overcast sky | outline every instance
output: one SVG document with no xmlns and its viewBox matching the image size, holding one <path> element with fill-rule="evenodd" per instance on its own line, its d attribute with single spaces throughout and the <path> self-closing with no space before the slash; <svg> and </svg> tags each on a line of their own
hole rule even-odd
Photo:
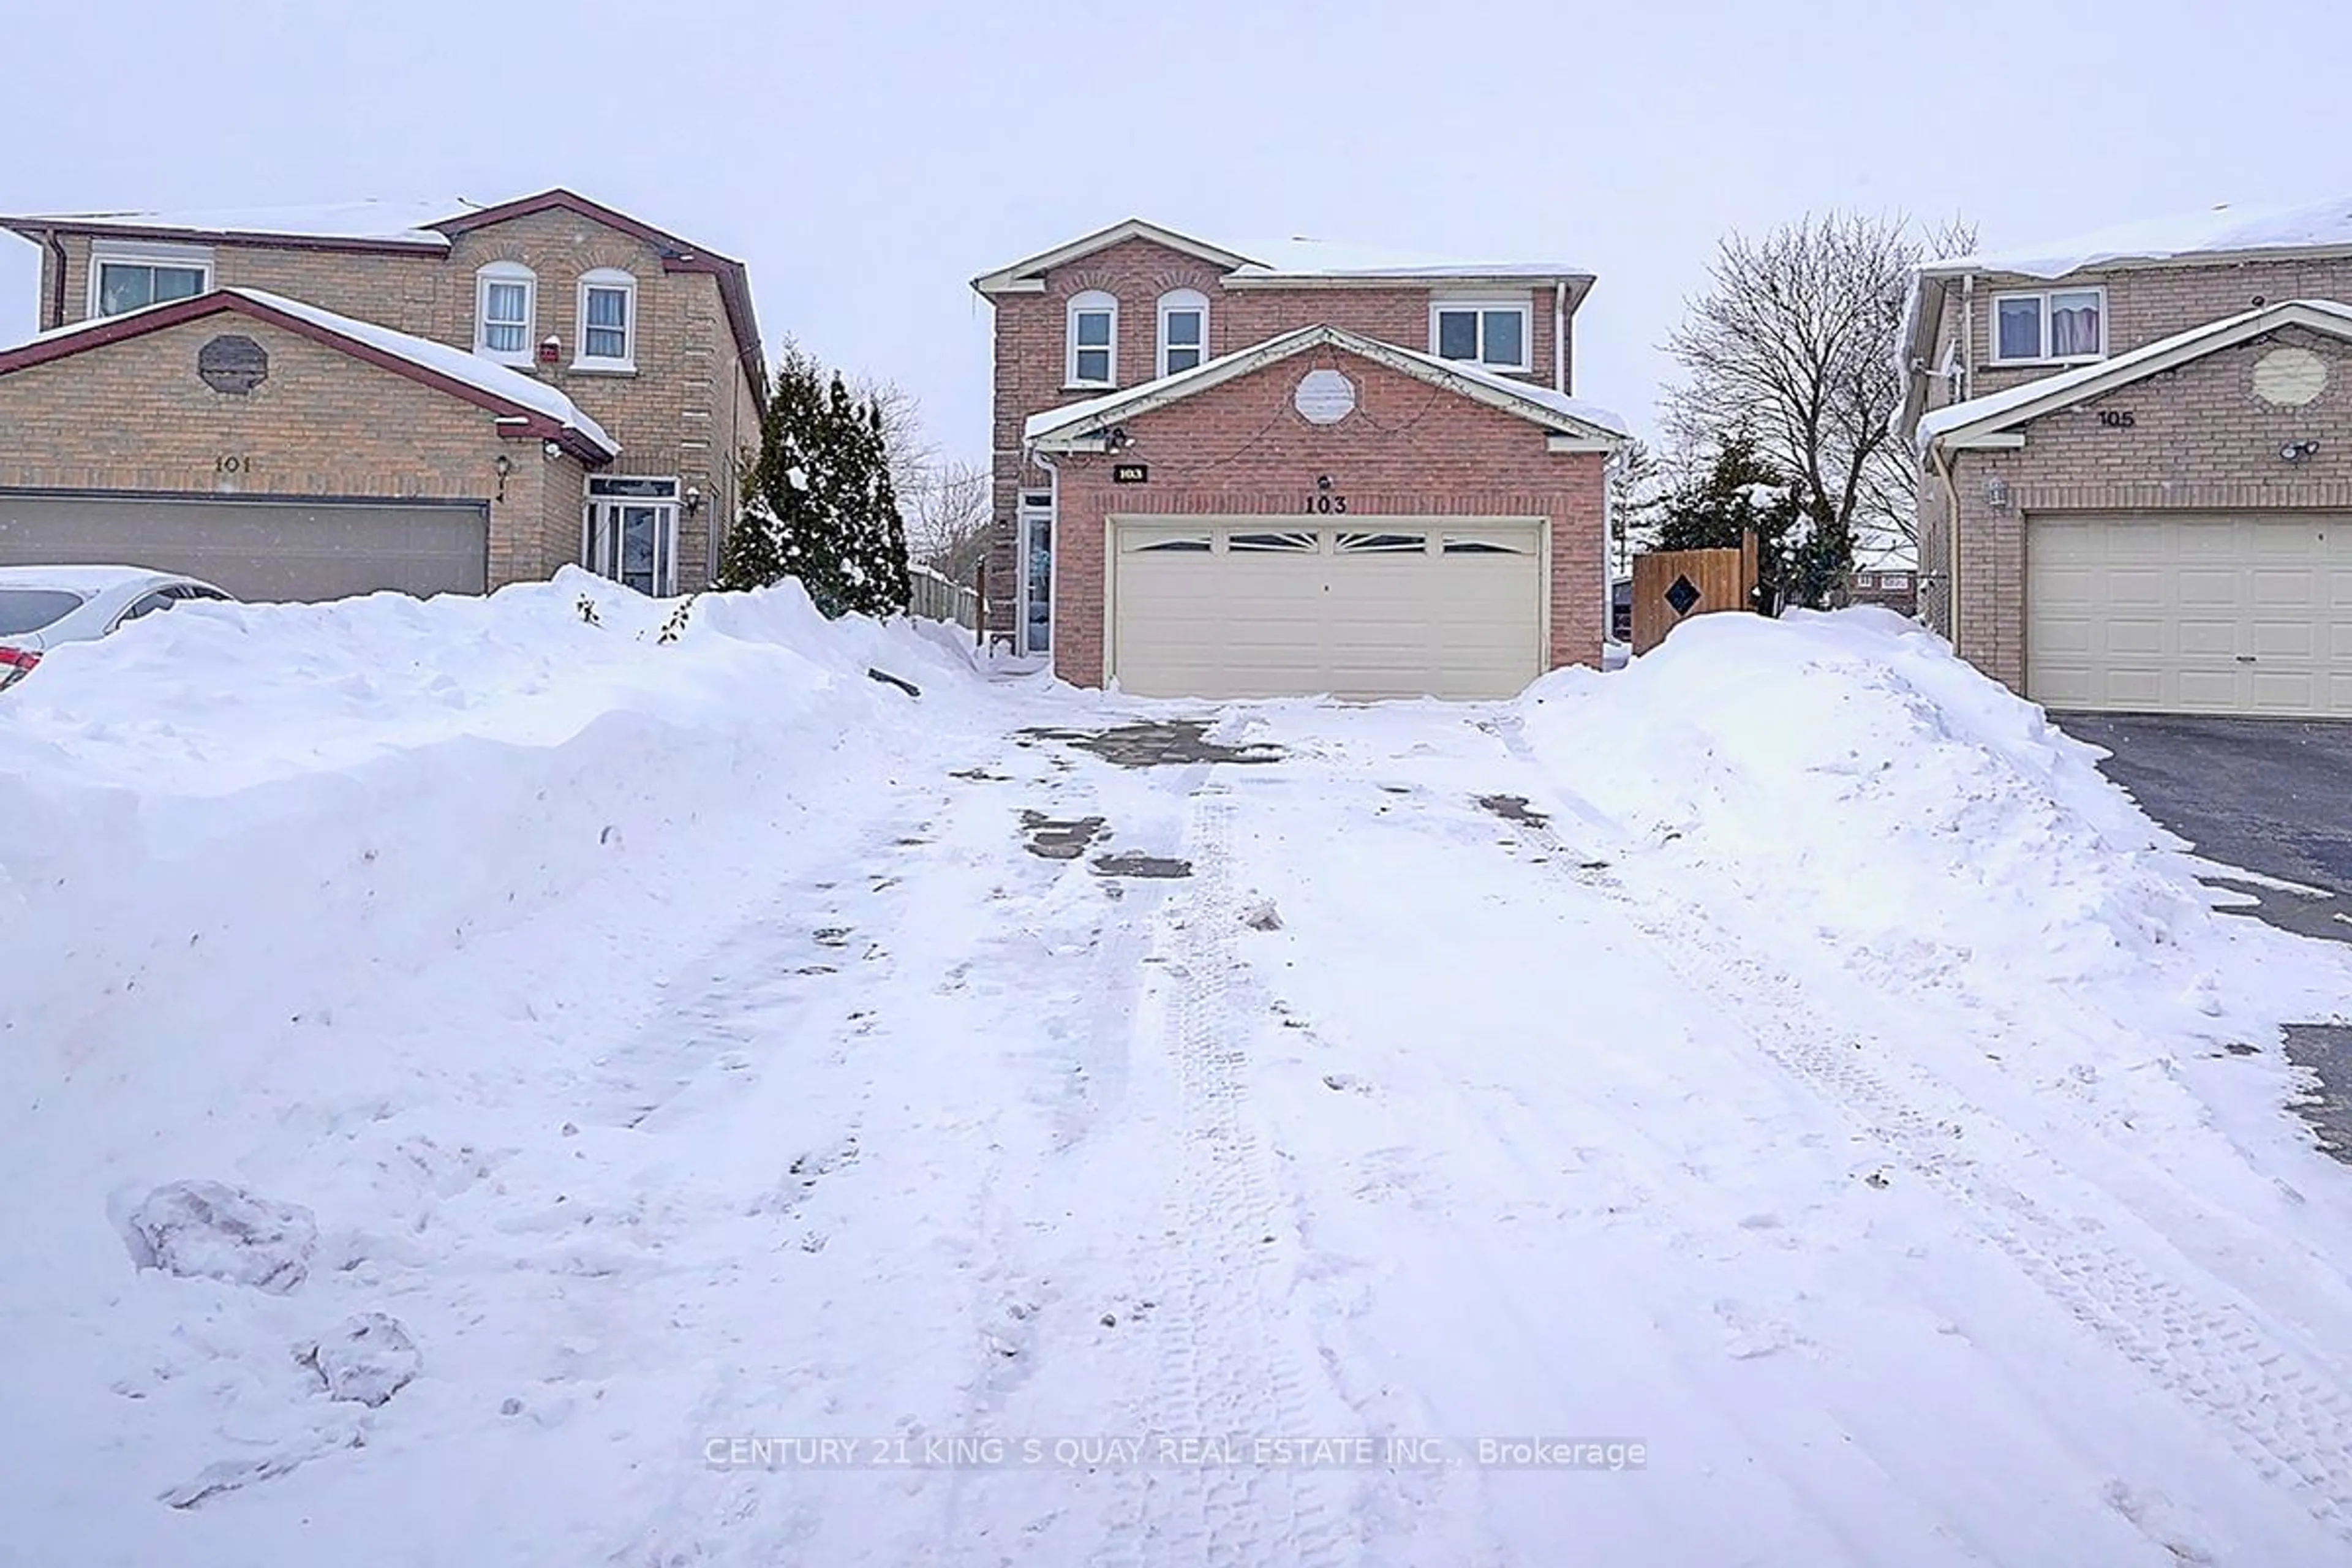
<svg viewBox="0 0 2352 1568">
<path fill-rule="evenodd" d="M 455 195 L 487 203 L 562 184 L 749 262 L 765 337 L 795 336 L 829 361 L 910 387 L 950 454 L 986 458 L 989 320 L 971 277 L 1130 215 L 1229 243 L 1296 234 L 1459 258 L 1573 259 L 1600 277 L 1578 320 L 1578 391 L 1649 429 L 1670 364 L 1658 350 L 1723 234 L 1835 206 L 1976 220 L 1988 244 L 2029 241 L 2221 202 L 2295 202 L 2352 191 L 2341 97 L 2302 62 L 2342 58 L 2352 7 L 2324 1 L 1998 1 L 1931 8 L 1892 0 L 1785 0 L 1769 5 L 1232 0 L 977 0 L 961 5 L 679 0 L 504 9 L 444 0 L 365 7 L 262 0 L 114 0 L 101 26 L 75 6 L 16 6 L 4 28 L 9 87 L 0 97 L 0 211 L 202 207 Z M 35 328 L 37 252 L 0 236 L 0 335 L 13 342 Z"/>
</svg>

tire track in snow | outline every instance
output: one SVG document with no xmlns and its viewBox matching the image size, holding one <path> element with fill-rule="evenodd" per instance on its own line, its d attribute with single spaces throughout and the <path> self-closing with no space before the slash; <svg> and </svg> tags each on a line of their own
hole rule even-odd
<svg viewBox="0 0 2352 1568">
<path fill-rule="evenodd" d="M 1165 1238 L 1174 1253 L 1163 1295 L 1154 1413 L 1159 1434 L 1237 1440 L 1307 1432 L 1299 1375 L 1282 1355 L 1267 1305 L 1276 1211 L 1265 1151 L 1248 1125 L 1244 1031 L 1230 986 L 1244 964 L 1235 933 L 1241 929 L 1231 878 L 1232 805 L 1221 786 L 1205 785 L 1192 795 L 1191 896 L 1172 908 L 1172 960 L 1166 975 L 1163 1038 L 1179 1097 L 1180 1158 Z M 1323 1474 L 1268 1466 L 1210 1464 L 1155 1471 L 1143 1500 L 1143 1528 L 1106 1563 L 1281 1563 L 1310 1568 L 1337 1563 L 1342 1525 L 1324 1491 Z"/>
<path fill-rule="evenodd" d="M 1789 974 L 1751 956 L 1705 911 L 1669 896 L 1640 894 L 1546 826 L 1520 824 L 1517 832 L 1577 868 L 1574 878 L 1618 904 L 1696 995 L 1740 1000 L 1726 1006 L 1768 1058 L 1880 1140 L 1898 1163 L 1950 1201 L 2049 1298 L 2182 1403 L 2218 1423 L 2233 1450 L 2347 1542 L 2352 1542 L 2352 1403 L 2336 1376 L 2274 1336 L 2219 1282 L 2160 1272 L 2116 1246 L 2087 1237 L 1998 1170 L 2065 1184 L 2081 1178 L 1979 1106 L 1924 1109 L 1864 1063 L 1868 1041 L 1823 1014 Z M 1486 726 L 1517 760 L 1540 775 L 1539 789 L 1589 822 L 1605 822 L 1605 816 L 1551 779 L 1508 725 Z M 1962 1114 L 1979 1150 L 1992 1137 L 2003 1143 L 1998 1169 L 1955 1149 Z"/>
</svg>

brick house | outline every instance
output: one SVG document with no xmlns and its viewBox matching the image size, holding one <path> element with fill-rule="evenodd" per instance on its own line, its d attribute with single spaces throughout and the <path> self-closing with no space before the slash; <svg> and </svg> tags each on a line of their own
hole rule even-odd
<svg viewBox="0 0 2352 1568">
<path fill-rule="evenodd" d="M 1156 695 L 1502 696 L 1559 664 L 1599 662 L 1607 614 L 1606 469 L 1625 432 L 1614 416 L 1570 397 L 1573 316 L 1594 279 L 1565 265 L 1447 265 L 1339 256 L 1313 244 L 1231 250 L 1132 219 L 974 279 L 994 310 L 994 535 L 990 560 L 990 632 L 1020 652 L 1048 656 L 1062 679 Z"/>
<path fill-rule="evenodd" d="M 2214 211 L 2016 252 L 1932 263 L 1919 269 L 1902 347 L 1912 377 L 1902 423 L 1923 463 L 1918 508 L 1921 614 L 1975 664 L 2016 690 L 2053 709 L 2352 717 L 2352 197 L 2281 212 Z"/>
<path fill-rule="evenodd" d="M 651 594 L 688 593 L 709 584 L 759 430 L 762 355 L 742 265 L 564 190 L 489 206 L 402 211 L 377 205 L 204 215 L 85 215 L 0 219 L 43 251 L 38 336 L 0 353 L 0 564 L 118 561 L 188 573 L 251 598 L 320 599 L 379 590 L 478 593 L 579 563 Z"/>
</svg>

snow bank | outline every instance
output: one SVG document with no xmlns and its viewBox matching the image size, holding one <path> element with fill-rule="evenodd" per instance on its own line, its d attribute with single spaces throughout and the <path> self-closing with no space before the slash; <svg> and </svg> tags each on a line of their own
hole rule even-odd
<svg viewBox="0 0 2352 1568">
<path fill-rule="evenodd" d="M 661 603 L 574 570 L 481 599 L 383 595 L 326 605 L 192 605 L 144 620 L 101 642 L 61 647 L 5 699 L 0 761 L 0 1044 L 21 1040 L 37 1021 L 47 1045 L 133 1037 L 151 995 L 222 993 L 181 984 L 198 971 L 246 971 L 299 1017 L 317 1000 L 306 974 L 347 976 L 349 951 L 394 973 L 538 909 L 697 819 L 726 809 L 753 809 L 874 723 L 919 700 L 866 678 L 870 666 L 915 680 L 932 712 L 972 680 L 968 660 L 905 626 L 824 622 L 797 586 Z"/>
<path fill-rule="evenodd" d="M 2022 984 L 2138 973 L 2178 962 L 2181 941 L 2209 926 L 2210 904 L 2172 838 L 2095 770 L 2099 752 L 2051 727 L 2041 712 L 1952 656 L 1944 641 L 1889 611 L 1864 608 L 1780 620 L 1732 615 L 1699 617 L 1619 675 L 1561 672 L 1536 684 L 1523 702 L 1528 733 L 1554 777 L 1670 863 L 1695 897 L 1707 879 L 1726 881 L 1755 906 L 1910 973 L 1989 959 Z"/>
</svg>

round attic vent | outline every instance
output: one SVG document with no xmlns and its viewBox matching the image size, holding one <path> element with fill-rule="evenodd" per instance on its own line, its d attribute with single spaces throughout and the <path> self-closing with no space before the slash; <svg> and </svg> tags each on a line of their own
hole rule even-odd
<svg viewBox="0 0 2352 1568">
<path fill-rule="evenodd" d="M 1347 418 L 1358 405 L 1355 384 L 1342 374 L 1330 368 L 1314 369 L 1300 380 L 1294 395 L 1294 405 L 1300 416 L 1313 425 L 1332 426 Z"/>
<path fill-rule="evenodd" d="M 2252 388 L 2257 397 L 2265 402 L 2279 406 L 2303 406 L 2315 401 L 2325 389 L 2329 376 L 2326 363 L 2311 350 L 2296 347 L 2281 347 L 2265 353 L 2256 362 L 2252 374 Z"/>
</svg>

